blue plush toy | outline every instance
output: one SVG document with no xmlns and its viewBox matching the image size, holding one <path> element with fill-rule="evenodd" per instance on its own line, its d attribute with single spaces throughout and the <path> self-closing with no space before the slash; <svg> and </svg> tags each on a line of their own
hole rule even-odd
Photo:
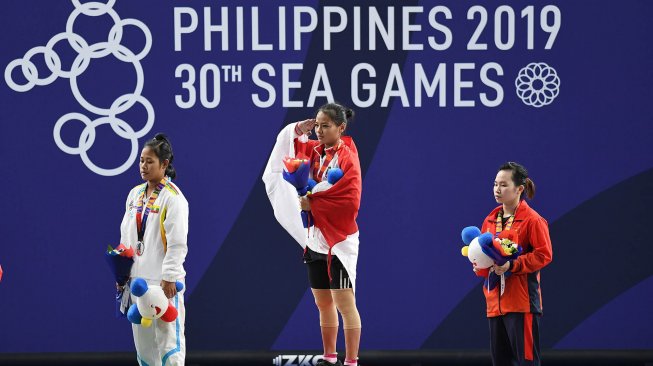
<svg viewBox="0 0 653 366">
<path fill-rule="evenodd" d="M 150 327 L 153 319 L 160 319 L 166 322 L 172 322 L 177 318 L 178 314 L 177 310 L 165 295 L 161 287 L 156 285 L 148 285 L 144 279 L 140 278 L 135 278 L 130 287 L 131 293 L 138 298 L 136 304 L 132 304 L 128 311 L 127 316 L 128 320 L 134 324 L 139 324 L 144 327 Z M 184 285 L 180 282 L 176 280 L 176 286 L 177 292 L 183 291 Z"/>
<path fill-rule="evenodd" d="M 327 171 L 327 180 L 317 183 L 311 179 L 313 183 L 309 190 L 311 193 L 315 193 L 325 191 L 332 187 L 335 183 L 341 179 L 344 173 L 340 168 L 332 168 Z"/>
</svg>

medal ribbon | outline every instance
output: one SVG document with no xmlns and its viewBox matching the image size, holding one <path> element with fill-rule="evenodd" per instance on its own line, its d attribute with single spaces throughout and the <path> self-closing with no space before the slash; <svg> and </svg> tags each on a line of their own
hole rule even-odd
<svg viewBox="0 0 653 366">
<path fill-rule="evenodd" d="M 503 210 L 500 210 L 497 215 L 496 224 L 495 237 L 496 239 L 503 230 Z M 506 223 L 505 228 L 506 231 L 510 230 L 514 220 L 518 206 L 513 214 Z M 503 295 L 505 288 L 505 274 L 500 275 L 500 295 Z M 488 277 L 488 290 L 489 288 L 489 275 Z"/>
<path fill-rule="evenodd" d="M 143 242 L 144 235 L 146 226 L 146 222 L 151 209 L 159 194 L 167 182 L 166 178 L 163 178 L 156 187 L 151 195 L 145 208 L 143 211 L 143 206 L 145 197 L 147 184 L 144 189 L 143 189 L 137 202 L 136 223 L 137 227 L 138 239 L 139 242 Z"/>
<path fill-rule="evenodd" d="M 333 147 L 331 151 L 327 151 L 330 149 L 327 149 L 326 155 L 322 164 L 320 164 L 320 160 L 319 155 L 317 160 L 314 163 L 313 175 L 313 179 L 317 182 L 321 182 L 323 180 L 325 172 L 328 168 L 330 163 L 341 146 L 343 141 L 339 141 L 337 145 Z"/>
<path fill-rule="evenodd" d="M 500 210 L 497 215 L 496 223 L 495 237 L 496 239 L 503 230 L 503 210 Z M 516 215 L 517 207 L 515 211 L 511 217 L 510 217 L 506 223 L 505 229 L 506 231 L 510 230 Z"/>
</svg>

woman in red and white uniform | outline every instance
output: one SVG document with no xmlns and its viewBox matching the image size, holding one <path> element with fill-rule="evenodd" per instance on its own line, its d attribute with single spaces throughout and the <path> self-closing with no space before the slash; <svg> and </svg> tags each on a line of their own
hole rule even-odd
<svg viewBox="0 0 653 366">
<path fill-rule="evenodd" d="M 356 147 L 352 138 L 344 135 L 348 122 L 353 116 L 353 111 L 335 103 L 329 103 L 320 108 L 315 118 L 291 124 L 285 127 L 278 136 L 263 176 L 267 193 L 278 221 L 299 243 L 304 249 L 304 261 L 307 266 L 309 281 L 319 313 L 324 352 L 324 358 L 318 365 L 343 365 L 337 358 L 336 343 L 339 324 L 338 311 L 342 316 L 346 347 L 345 365 L 356 366 L 362 326 L 354 295 L 359 242 L 359 234 L 356 220 L 360 204 L 362 185 L 360 164 Z M 344 173 L 343 177 L 329 189 L 299 198 L 298 205 L 296 189 L 282 179 L 283 161 L 285 156 L 309 158 L 311 166 L 311 177 L 318 182 L 325 180 L 329 169 L 340 168 Z M 314 225 L 307 230 L 302 224 L 300 210 L 311 211 Z M 307 139 L 314 128 L 318 140 Z"/>
</svg>

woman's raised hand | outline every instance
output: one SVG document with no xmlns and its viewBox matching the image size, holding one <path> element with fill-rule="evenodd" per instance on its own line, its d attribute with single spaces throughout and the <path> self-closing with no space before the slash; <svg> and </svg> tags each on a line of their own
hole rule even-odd
<svg viewBox="0 0 653 366">
<path fill-rule="evenodd" d="M 298 127 L 299 131 L 303 134 L 310 134 L 311 130 L 315 127 L 316 123 L 316 119 L 306 119 L 308 120 L 299 121 L 298 123 Z"/>
</svg>

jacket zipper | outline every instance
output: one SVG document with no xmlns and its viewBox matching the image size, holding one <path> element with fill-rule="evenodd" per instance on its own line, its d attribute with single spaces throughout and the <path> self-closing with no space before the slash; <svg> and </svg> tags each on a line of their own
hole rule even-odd
<svg viewBox="0 0 653 366">
<path fill-rule="evenodd" d="M 499 281 L 499 287 L 497 288 L 498 296 L 498 308 L 500 315 L 504 315 L 501 309 L 501 276 L 499 276 L 500 280 Z"/>
</svg>

